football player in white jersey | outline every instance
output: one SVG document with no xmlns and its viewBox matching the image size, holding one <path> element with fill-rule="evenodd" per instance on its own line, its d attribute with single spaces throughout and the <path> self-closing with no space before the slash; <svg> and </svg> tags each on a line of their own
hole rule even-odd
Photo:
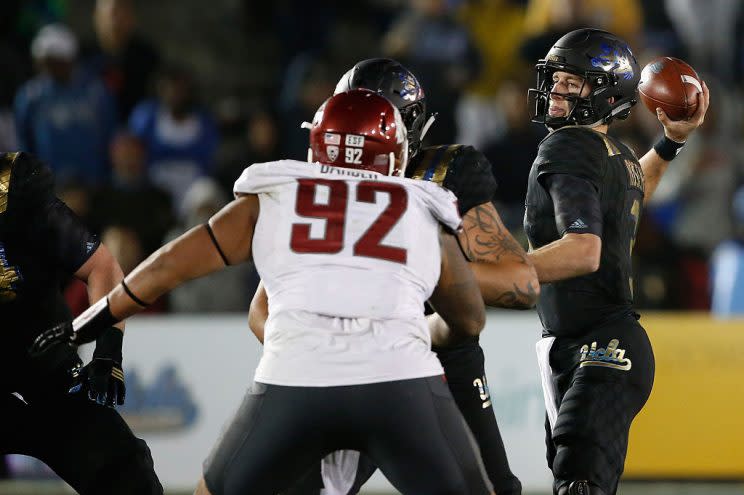
<svg viewBox="0 0 744 495">
<path fill-rule="evenodd" d="M 206 461 L 196 495 L 274 494 L 286 488 L 323 456 L 340 449 L 353 449 L 367 454 L 402 494 L 481 495 L 492 493 L 477 447 L 449 391 L 440 364 L 431 350 L 432 341 L 441 345 L 476 335 L 484 328 L 485 312 L 480 291 L 453 234 L 462 227 L 454 195 L 434 184 L 403 178 L 407 160 L 406 130 L 397 108 L 388 100 L 368 90 L 354 90 L 333 96 L 317 111 L 311 130 L 310 164 L 288 160 L 254 165 L 246 169 L 235 185 L 236 199 L 201 226 L 196 227 L 151 255 L 116 288 L 77 319 L 44 332 L 32 346 L 31 353 L 43 353 L 51 343 L 65 341 L 77 345 L 94 340 L 103 328 L 134 314 L 180 283 L 252 258 L 269 294 L 270 316 L 265 326 L 264 351 L 251 386 L 238 412 Z M 422 311 L 427 299 L 438 312 L 427 320 Z"/>
</svg>

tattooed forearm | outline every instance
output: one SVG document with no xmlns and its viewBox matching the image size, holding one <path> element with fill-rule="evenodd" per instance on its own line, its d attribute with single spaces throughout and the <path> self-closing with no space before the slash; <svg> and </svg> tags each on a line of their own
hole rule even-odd
<svg viewBox="0 0 744 495">
<path fill-rule="evenodd" d="M 498 262 L 505 258 L 515 260 L 528 265 L 526 253 L 509 232 L 503 224 L 494 206 L 490 203 L 484 203 L 469 210 L 463 219 L 463 231 L 459 236 L 460 244 L 465 255 L 471 261 L 477 261 Z"/>
<path fill-rule="evenodd" d="M 504 292 L 497 296 L 496 296 L 491 305 L 502 308 L 519 309 L 530 309 L 534 306 L 538 296 L 537 292 L 531 282 L 528 282 L 525 290 L 520 289 L 517 284 L 513 284 L 513 290 Z"/>
<path fill-rule="evenodd" d="M 475 274 L 485 302 L 489 306 L 520 309 L 533 307 L 540 293 L 539 283 L 535 269 L 524 250 L 516 241 L 503 224 L 494 206 L 490 203 L 484 203 L 469 210 L 464 219 L 463 225 L 464 229 L 459 238 L 462 251 L 471 262 L 471 268 Z"/>
</svg>

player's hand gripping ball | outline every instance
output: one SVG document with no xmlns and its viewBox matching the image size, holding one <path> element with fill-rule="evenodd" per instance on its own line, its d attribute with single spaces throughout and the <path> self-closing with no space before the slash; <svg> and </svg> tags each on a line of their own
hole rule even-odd
<svg viewBox="0 0 744 495">
<path fill-rule="evenodd" d="M 661 108 L 671 120 L 682 120 L 690 118 L 698 107 L 698 94 L 703 92 L 702 83 L 697 73 L 690 65 L 679 59 L 671 57 L 659 57 L 645 66 L 641 73 L 638 89 L 641 100 L 652 113 L 656 114 L 656 108 Z"/>
</svg>

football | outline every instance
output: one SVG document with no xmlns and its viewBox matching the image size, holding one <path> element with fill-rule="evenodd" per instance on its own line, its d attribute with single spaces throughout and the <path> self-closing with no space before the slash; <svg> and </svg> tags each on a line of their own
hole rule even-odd
<svg viewBox="0 0 744 495">
<path fill-rule="evenodd" d="M 652 113 L 656 114 L 656 108 L 662 108 L 671 120 L 680 120 L 688 118 L 695 112 L 698 104 L 698 93 L 702 93 L 702 84 L 697 73 L 690 65 L 679 59 L 671 57 L 660 57 L 647 64 L 642 70 L 638 89 L 641 100 Z"/>
</svg>

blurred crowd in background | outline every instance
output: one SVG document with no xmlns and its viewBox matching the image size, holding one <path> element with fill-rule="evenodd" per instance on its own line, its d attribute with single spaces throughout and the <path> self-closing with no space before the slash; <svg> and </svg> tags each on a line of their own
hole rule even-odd
<svg viewBox="0 0 744 495">
<path fill-rule="evenodd" d="M 489 158 L 500 186 L 495 199 L 506 226 L 523 239 L 522 222 L 527 175 L 545 128 L 531 123 L 526 90 L 535 83 L 534 64 L 562 34 L 579 27 L 601 27 L 629 41 L 641 66 L 661 54 L 682 58 L 694 66 L 712 90 L 711 107 L 705 122 L 670 167 L 642 221 L 635 249 L 635 296 L 640 309 L 715 310 L 722 315 L 744 311 L 744 136 L 742 103 L 744 64 L 744 3 L 737 0 L 357 0 L 350 2 L 334 0 L 209 0 L 4 0 L 0 26 L 0 149 L 30 151 L 41 158 L 55 171 L 59 196 L 98 233 L 127 272 L 163 243 L 208 218 L 232 198 L 231 185 L 248 164 L 284 158 L 306 160 L 308 135 L 300 126 L 333 91 L 338 78 L 360 59 L 384 56 L 399 60 L 417 75 L 427 94 L 428 112 L 438 114 L 424 144 L 461 143 L 476 146 Z M 152 307 L 150 311 L 190 312 L 246 310 L 259 279 L 253 267 L 244 265 L 186 285 Z M 639 103 L 628 120 L 611 127 L 641 157 L 661 134 L 657 118 Z M 76 313 L 86 307 L 85 287 L 72 282 L 65 294 Z"/>
</svg>

